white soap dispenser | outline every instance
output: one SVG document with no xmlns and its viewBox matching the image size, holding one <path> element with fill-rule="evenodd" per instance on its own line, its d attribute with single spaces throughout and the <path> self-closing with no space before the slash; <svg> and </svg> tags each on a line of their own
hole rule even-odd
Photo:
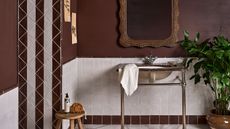
<svg viewBox="0 0 230 129">
<path fill-rule="evenodd" d="M 64 112 L 70 112 L 70 99 L 68 93 L 65 94 L 64 103 Z"/>
</svg>

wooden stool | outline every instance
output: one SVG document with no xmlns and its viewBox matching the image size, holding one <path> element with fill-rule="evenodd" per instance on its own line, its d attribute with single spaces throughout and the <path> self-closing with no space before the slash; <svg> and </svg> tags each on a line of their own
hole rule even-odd
<svg viewBox="0 0 230 129">
<path fill-rule="evenodd" d="M 63 111 L 59 112 L 58 112 L 55 114 L 56 118 L 57 119 L 58 119 L 56 127 L 56 129 L 60 129 L 61 128 L 61 124 L 63 119 L 69 119 L 70 121 L 70 129 L 74 129 L 75 127 L 75 122 L 73 121 L 77 120 L 78 121 L 78 125 L 79 129 L 83 129 L 83 125 L 82 124 L 81 119 L 84 115 L 84 113 L 78 114 L 80 113 L 66 113 Z"/>
</svg>

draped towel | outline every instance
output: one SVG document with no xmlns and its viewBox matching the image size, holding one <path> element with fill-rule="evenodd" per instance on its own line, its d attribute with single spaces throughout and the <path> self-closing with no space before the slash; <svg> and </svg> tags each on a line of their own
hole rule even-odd
<svg viewBox="0 0 230 129">
<path fill-rule="evenodd" d="M 134 64 L 129 64 L 125 65 L 125 66 L 123 70 L 123 74 L 121 78 L 121 84 L 124 89 L 124 90 L 127 95 L 127 96 L 131 96 L 138 87 L 138 82 L 139 68 Z"/>
</svg>

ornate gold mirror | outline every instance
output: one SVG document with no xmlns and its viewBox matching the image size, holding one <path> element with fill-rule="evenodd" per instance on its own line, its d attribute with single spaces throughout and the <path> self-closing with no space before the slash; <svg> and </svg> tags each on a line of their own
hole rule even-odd
<svg viewBox="0 0 230 129">
<path fill-rule="evenodd" d="M 125 47 L 135 46 L 138 47 L 148 47 L 148 46 L 152 47 L 171 46 L 175 45 L 177 40 L 178 24 L 178 17 L 179 13 L 178 6 L 178 0 L 119 0 L 120 7 L 119 14 L 120 22 L 119 26 L 120 36 L 120 44 Z"/>
</svg>

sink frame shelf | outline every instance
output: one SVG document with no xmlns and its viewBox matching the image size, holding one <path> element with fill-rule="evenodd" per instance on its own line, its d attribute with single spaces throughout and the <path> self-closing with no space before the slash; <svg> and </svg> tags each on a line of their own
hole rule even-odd
<svg viewBox="0 0 230 129">
<path fill-rule="evenodd" d="M 182 90 L 182 119 L 183 129 L 186 129 L 186 82 L 185 75 L 186 69 L 184 64 L 188 60 L 184 59 L 183 63 L 176 65 L 158 64 L 150 65 L 140 64 L 136 64 L 138 67 L 140 71 L 175 71 L 179 71 L 181 74 L 181 78 L 182 79 L 178 78 L 180 82 L 178 83 L 141 83 L 137 85 L 147 86 L 151 86 L 149 85 L 156 86 L 181 86 Z M 121 85 L 121 89 L 120 93 L 121 97 L 120 104 L 121 102 L 121 129 L 124 129 L 124 124 L 125 126 L 124 119 L 124 108 L 125 110 L 124 103 L 125 103 L 124 98 L 124 90 Z M 118 65 L 118 70 L 117 68 L 118 73 L 118 77 L 120 80 L 123 70 L 123 69 L 126 64 L 122 64 Z"/>
</svg>

